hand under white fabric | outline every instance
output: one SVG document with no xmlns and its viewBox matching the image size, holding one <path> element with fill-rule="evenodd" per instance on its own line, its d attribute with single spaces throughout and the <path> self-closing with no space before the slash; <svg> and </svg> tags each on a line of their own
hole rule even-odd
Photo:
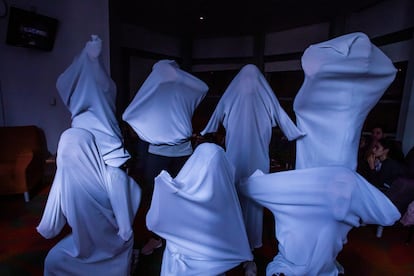
<svg viewBox="0 0 414 276">
<path fill-rule="evenodd" d="M 57 169 L 42 218 L 36 230 L 46 238 L 52 238 L 58 235 L 67 223 L 72 231 L 54 246 L 48 254 L 45 263 L 45 275 L 53 274 L 82 275 L 86 274 L 101 275 L 129 275 L 131 255 L 134 239 L 132 225 L 140 202 L 141 190 L 137 183 L 122 170 L 105 164 L 102 158 L 94 136 L 84 129 L 70 128 L 63 133 L 58 146 L 57 161 Z"/>
<path fill-rule="evenodd" d="M 147 215 L 147 225 L 149 229 L 166 239 L 166 247 L 163 257 L 161 275 L 217 275 L 222 274 L 245 261 L 253 259 L 247 237 L 245 229 L 240 206 L 234 182 L 234 168 L 225 156 L 224 150 L 216 144 L 205 143 L 198 146 L 180 171 L 176 178 L 171 178 L 167 171 L 162 171 L 156 178 L 151 207 Z"/>
<path fill-rule="evenodd" d="M 273 91 L 261 72 L 255 65 L 249 64 L 244 66 L 231 82 L 221 98 L 205 129 L 201 131 L 202 135 L 212 132 L 216 132 L 221 122 L 226 130 L 226 156 L 235 167 L 236 173 L 236 182 L 243 178 L 250 176 L 257 168 L 266 173 L 270 171 L 269 148 L 273 127 L 279 126 L 289 140 L 293 140 L 304 135 L 298 129 L 280 105 Z M 263 208 L 245 198 L 240 198 L 249 238 L 252 249 L 261 247 L 262 241 Z"/>
<path fill-rule="evenodd" d="M 125 149 L 123 145 L 121 132 L 115 114 L 116 90 L 116 85 L 110 77 L 102 63 L 100 56 L 102 47 L 102 40 L 97 36 L 93 35 L 90 41 L 88 41 L 79 56 L 76 57 L 72 63 L 59 77 L 56 84 L 57 89 L 64 103 L 68 108 L 71 113 L 72 122 L 71 126 L 85 129 L 93 133 L 106 164 L 116 167 L 123 165 L 130 157 L 129 153 Z"/>
</svg>

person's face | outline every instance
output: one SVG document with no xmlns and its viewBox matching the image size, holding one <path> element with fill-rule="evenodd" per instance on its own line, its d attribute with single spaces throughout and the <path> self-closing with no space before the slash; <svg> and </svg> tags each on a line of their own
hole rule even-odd
<svg viewBox="0 0 414 276">
<path fill-rule="evenodd" d="M 92 58 L 96 58 L 101 54 L 102 48 L 102 41 L 96 36 L 92 36 L 92 40 L 88 42 L 87 41 L 86 48 L 87 52 L 90 57 Z"/>
<path fill-rule="evenodd" d="M 388 149 L 385 149 L 380 143 L 376 143 L 373 147 L 372 151 L 375 157 L 378 158 L 386 157 L 388 152 Z"/>
<path fill-rule="evenodd" d="M 375 128 L 373 129 L 372 130 L 371 135 L 373 140 L 377 141 L 382 138 L 383 138 L 383 132 L 381 128 Z"/>
</svg>

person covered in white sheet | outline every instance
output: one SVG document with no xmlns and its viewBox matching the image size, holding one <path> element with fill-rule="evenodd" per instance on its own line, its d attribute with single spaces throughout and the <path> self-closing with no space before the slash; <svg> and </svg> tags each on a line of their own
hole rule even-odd
<svg viewBox="0 0 414 276">
<path fill-rule="evenodd" d="M 244 225 L 241 209 L 234 181 L 235 173 L 234 168 L 227 158 L 223 148 L 213 143 L 203 143 L 198 146 L 175 178 L 164 170 L 156 177 L 152 202 L 146 218 L 148 227 L 166 240 L 166 248 L 164 252 L 162 262 L 161 275 L 178 275 L 182 276 L 197 275 L 222 275 L 243 262 L 253 259 Z"/>
<path fill-rule="evenodd" d="M 258 169 L 266 173 L 270 170 L 269 146 L 272 135 L 272 128 L 278 126 L 290 141 L 302 135 L 280 105 L 272 89 L 258 68 L 251 63 L 242 68 L 229 85 L 220 100 L 206 127 L 200 133 L 201 135 L 216 132 L 221 124 L 224 126 L 226 134 L 225 141 L 226 155 L 235 167 L 236 172 L 235 177 L 236 183 L 252 174 Z M 253 250 L 262 246 L 263 207 L 241 195 L 240 199 L 251 248 Z M 255 270 L 252 263 L 246 263 L 246 270 Z"/>
<path fill-rule="evenodd" d="M 167 170 L 174 178 L 193 151 L 191 142 L 192 132 L 192 117 L 195 110 L 207 93 L 208 87 L 204 82 L 187 72 L 179 68 L 178 64 L 173 60 L 161 60 L 153 65 L 152 71 L 138 91 L 134 98 L 124 112 L 122 117 L 138 135 L 141 140 L 149 144 L 145 162 L 145 169 L 143 199 L 143 208 L 148 209 L 152 195 L 154 179 L 162 170 Z M 155 248 L 161 247 L 162 241 L 157 236 L 149 235 L 149 240 L 142 248 L 141 253 L 145 255 L 151 254 Z"/>
<path fill-rule="evenodd" d="M 364 33 L 352 33 L 318 44 L 312 45 L 306 49 L 302 57 L 302 65 L 305 75 L 305 79 L 294 100 L 294 108 L 297 126 L 308 134 L 304 137 L 297 140 L 296 169 L 331 165 L 345 166 L 356 171 L 358 158 L 358 148 L 362 127 L 367 116 L 395 78 L 396 70 L 392 63 L 369 39 Z"/>
<path fill-rule="evenodd" d="M 362 125 L 367 115 L 394 79 L 396 71 L 391 61 L 362 33 L 352 33 L 307 47 L 302 57 L 302 65 L 305 75 L 305 80 L 294 101 L 294 108 L 298 127 L 307 134 L 297 140 L 296 159 L 296 170 L 265 175 L 258 171 L 241 185 L 241 191 L 247 196 L 271 210 L 275 218 L 276 237 L 279 243 L 278 253 L 267 267 L 267 275 L 276 275 L 280 273 L 287 275 L 338 275 L 343 268 L 335 259 L 346 241 L 348 232 L 362 223 L 369 224 L 392 225 L 400 216 L 398 210 L 387 197 L 356 172 L 357 153 Z"/>
<path fill-rule="evenodd" d="M 56 86 L 61 98 L 71 113 L 72 122 L 70 126 L 86 129 L 92 132 L 95 137 L 106 164 L 116 167 L 120 167 L 131 157 L 124 147 L 121 132 L 115 114 L 116 90 L 116 86 L 104 67 L 101 55 L 102 49 L 102 40 L 96 35 L 92 35 L 91 40 L 87 42 L 84 48 L 71 64 L 58 78 Z"/>
<path fill-rule="evenodd" d="M 48 239 L 55 237 L 62 231 L 65 225 L 69 226 L 71 231 L 50 250 L 45 260 L 44 275 L 130 275 L 131 260 L 134 238 L 132 226 L 140 201 L 141 191 L 137 183 L 131 178 L 122 169 L 105 164 L 95 136 L 89 131 L 78 128 L 70 128 L 61 135 L 58 147 L 57 158 L 57 171 L 47 201 L 46 206 L 37 230 L 42 236 Z"/>
<path fill-rule="evenodd" d="M 275 219 L 275 234 L 278 241 L 278 247 L 277 254 L 267 266 L 266 271 L 267 276 L 283 274 L 287 275 L 313 275 L 332 276 L 344 273 L 343 268 L 336 260 L 337 256 L 347 241 L 347 236 L 352 227 L 359 227 L 361 223 L 370 224 L 393 225 L 400 217 L 400 213 L 393 203 L 381 192 L 355 172 L 345 167 L 337 166 L 326 166 L 267 174 L 263 174 L 259 171 L 241 184 L 241 191 L 272 212 Z"/>
</svg>

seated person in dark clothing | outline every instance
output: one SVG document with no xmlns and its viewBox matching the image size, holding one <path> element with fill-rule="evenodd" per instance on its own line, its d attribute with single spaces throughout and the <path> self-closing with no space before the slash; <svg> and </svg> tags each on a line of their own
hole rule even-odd
<svg viewBox="0 0 414 276">
<path fill-rule="evenodd" d="M 365 136 L 361 136 L 361 138 L 359 148 L 359 152 L 363 157 L 365 161 L 367 156 L 367 155 L 371 153 L 373 148 L 377 142 L 378 141 L 383 138 L 385 138 L 383 127 L 380 125 L 374 125 L 371 130 L 370 134 Z"/>
<path fill-rule="evenodd" d="M 395 179 L 406 174 L 406 168 L 403 162 L 393 155 L 399 151 L 394 147 L 396 146 L 395 141 L 383 138 L 378 140 L 372 149 L 372 153 L 367 155 L 367 161 L 369 168 L 366 172 L 365 176 L 369 182 L 381 190 L 387 190 L 392 184 Z"/>
<path fill-rule="evenodd" d="M 402 215 L 406 212 L 409 205 L 414 199 L 414 146 L 407 154 L 404 159 L 406 167 L 406 175 L 398 178 L 394 180 L 390 188 L 383 193 L 394 203 L 394 204 L 399 210 Z"/>
</svg>

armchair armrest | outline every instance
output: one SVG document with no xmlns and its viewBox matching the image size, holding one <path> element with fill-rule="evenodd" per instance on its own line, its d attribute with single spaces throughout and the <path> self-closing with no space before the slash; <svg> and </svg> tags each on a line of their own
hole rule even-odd
<svg viewBox="0 0 414 276">
<path fill-rule="evenodd" d="M 16 186 L 21 187 L 21 189 L 27 190 L 26 179 L 26 171 L 34 156 L 34 153 L 31 151 L 26 151 L 28 152 L 23 152 L 16 155 L 15 166 L 14 170 L 16 179 Z"/>
</svg>

